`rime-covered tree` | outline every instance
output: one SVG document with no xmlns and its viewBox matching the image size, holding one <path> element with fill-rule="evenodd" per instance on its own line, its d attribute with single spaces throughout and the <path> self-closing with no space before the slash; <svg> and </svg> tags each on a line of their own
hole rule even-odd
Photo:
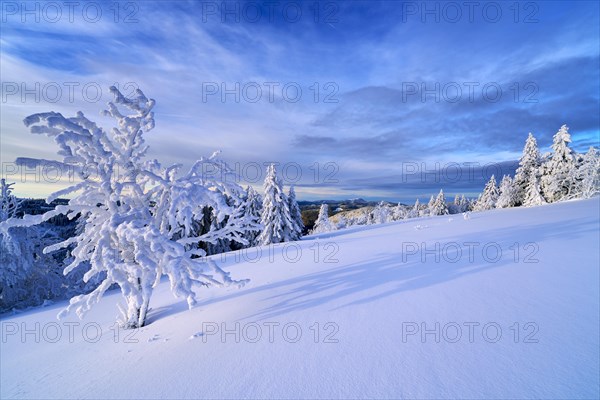
<svg viewBox="0 0 600 400">
<path fill-rule="evenodd" d="M 15 217 L 21 202 L 17 197 L 12 194 L 12 187 L 15 183 L 8 184 L 3 177 L 0 181 L 0 222 L 6 221 L 7 219 Z"/>
<path fill-rule="evenodd" d="M 138 90 L 134 98 L 126 98 L 114 86 L 109 89 L 114 99 L 103 114 L 116 120 L 116 126 L 108 132 L 79 112 L 75 117 L 66 118 L 59 113 L 51 112 L 31 115 L 24 120 L 34 134 L 43 134 L 53 138 L 60 148 L 61 161 L 53 164 L 76 173 L 80 182 L 49 196 L 47 203 L 60 196 L 73 195 L 68 205 L 60 206 L 40 216 L 26 216 L 17 223 L 0 223 L 0 231 L 4 233 L 14 226 L 29 226 L 38 224 L 60 214 L 73 218 L 77 216 L 83 221 L 82 230 L 76 236 L 45 248 L 46 253 L 73 246 L 71 262 L 64 270 L 65 275 L 82 264 L 90 266 L 83 278 L 85 282 L 96 276 L 103 276 L 100 284 L 90 293 L 73 297 L 63 315 L 74 308 L 81 318 L 114 284 L 119 287 L 126 303 L 122 310 L 122 326 L 133 328 L 144 326 L 152 292 L 162 276 L 168 276 L 173 294 L 185 297 L 191 308 L 195 303 L 194 283 L 200 286 L 218 286 L 245 283 L 232 280 L 229 274 L 217 266 L 198 245 L 202 243 L 213 243 L 224 238 L 244 243 L 243 233 L 248 223 L 240 221 L 239 212 L 227 204 L 227 197 L 237 185 L 205 176 L 206 167 L 224 168 L 225 164 L 216 159 L 216 155 L 196 162 L 189 172 L 178 178 L 179 165 L 162 168 L 156 160 L 147 160 L 144 134 L 154 127 L 153 109 L 155 102 Z M 206 208 L 212 209 L 218 222 L 227 220 L 223 227 L 197 236 L 194 222 L 204 217 Z M 46 160 L 17 159 L 18 164 L 45 165 Z M 226 174 L 233 173 L 227 166 Z"/>
<path fill-rule="evenodd" d="M 381 224 L 389 222 L 391 218 L 391 211 L 389 206 L 385 202 L 381 201 L 372 211 L 370 215 L 369 222 L 371 224 Z"/>
<path fill-rule="evenodd" d="M 260 225 L 262 210 L 262 199 L 259 193 L 250 186 L 247 185 L 245 199 L 242 208 L 247 219 L 255 221 Z M 258 245 L 258 237 L 262 230 L 262 226 L 258 225 L 257 229 L 249 229 L 246 233 L 245 237 L 248 242 L 247 246 L 252 247 Z"/>
<path fill-rule="evenodd" d="M 493 174 L 490 179 L 487 183 L 481 195 L 478 199 L 473 209 L 475 211 L 481 211 L 490 210 L 496 207 L 496 203 L 499 195 L 496 180 Z"/>
<path fill-rule="evenodd" d="M 291 216 L 294 223 L 294 233 L 295 239 L 292 240 L 298 240 L 302 235 L 304 228 L 304 224 L 302 218 L 301 211 L 298 203 L 296 197 L 294 186 L 292 185 L 289 190 L 288 197 L 288 204 Z"/>
<path fill-rule="evenodd" d="M 435 198 L 432 194 L 430 198 L 430 199 L 424 211 L 423 209 L 420 214 L 422 216 L 427 216 L 432 215 L 431 212 L 432 208 L 433 209 L 435 202 Z"/>
<path fill-rule="evenodd" d="M 429 209 L 432 216 L 445 215 L 449 214 L 449 213 L 448 209 L 443 191 L 441 189 L 439 193 L 433 202 Z"/>
<path fill-rule="evenodd" d="M 549 160 L 543 166 L 540 188 L 545 198 L 548 202 L 554 202 L 568 199 L 574 197 L 572 191 L 575 191 L 576 181 L 576 160 L 572 150 L 569 146 L 571 140 L 567 125 L 563 125 L 554 136 L 552 147 L 553 152 Z"/>
<path fill-rule="evenodd" d="M 531 174 L 537 174 L 541 164 L 541 159 L 536 140 L 532 133 L 529 134 L 525 144 L 522 155 L 519 161 L 519 167 L 517 168 L 514 180 L 515 192 L 515 206 L 521 205 L 524 201 L 526 189 L 529 183 Z"/>
<path fill-rule="evenodd" d="M 504 175 L 500 183 L 498 201 L 497 199 L 496 206 L 498 208 L 505 208 L 514 207 L 516 203 L 516 189 L 514 183 L 512 179 L 509 175 Z"/>
<path fill-rule="evenodd" d="M 582 161 L 577 170 L 577 184 L 576 193 L 577 197 L 586 198 L 590 198 L 600 193 L 600 154 L 594 147 L 590 147 L 587 153 L 583 157 Z"/>
<path fill-rule="evenodd" d="M 333 231 L 335 229 L 333 224 L 329 221 L 328 210 L 328 204 L 323 203 L 320 208 L 318 216 L 311 233 L 314 234 L 324 233 Z"/>
<path fill-rule="evenodd" d="M 405 207 L 400 203 L 399 203 L 392 209 L 391 214 L 391 219 L 394 221 L 398 221 L 404 219 L 406 215 L 407 211 Z"/>
<path fill-rule="evenodd" d="M 264 190 L 261 219 L 263 229 L 258 238 L 259 245 L 266 245 L 283 242 L 297 240 L 297 233 L 295 224 L 290 214 L 288 199 L 283 190 L 283 185 L 276 173 L 275 165 L 271 164 L 267 169 L 267 174 L 263 186 Z"/>
<path fill-rule="evenodd" d="M 539 178 L 537 174 L 531 174 L 525 194 L 525 198 L 523 204 L 523 206 L 527 207 L 532 206 L 536 206 L 546 204 L 546 201 L 543 196 L 540 189 L 539 184 Z"/>
<path fill-rule="evenodd" d="M 338 219 L 338 221 L 336 225 L 336 229 L 343 229 L 349 226 L 349 222 L 347 218 L 343 215 L 340 215 Z"/>
<path fill-rule="evenodd" d="M 413 207 L 409 210 L 405 216 L 405 219 L 420 217 L 421 206 L 418 197 L 415 202 Z"/>
<path fill-rule="evenodd" d="M 459 195 L 457 194 L 454 199 L 454 201 L 449 208 L 450 213 L 453 214 L 457 214 L 465 212 L 469 210 L 469 203 L 465 196 L 464 195 Z"/>
</svg>

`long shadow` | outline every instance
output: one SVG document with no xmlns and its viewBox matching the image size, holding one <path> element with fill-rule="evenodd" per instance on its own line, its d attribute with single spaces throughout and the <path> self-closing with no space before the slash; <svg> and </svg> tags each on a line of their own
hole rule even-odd
<svg viewBox="0 0 600 400">
<path fill-rule="evenodd" d="M 271 318 L 295 311 L 319 307 L 329 303 L 336 303 L 332 310 L 370 302 L 402 292 L 415 290 L 440 284 L 473 274 L 485 272 L 515 264 L 512 253 L 508 250 L 516 241 L 521 247 L 526 244 L 517 242 L 526 238 L 527 242 L 537 243 L 547 239 L 564 237 L 564 231 L 569 232 L 569 238 L 576 238 L 590 232 L 598 232 L 598 220 L 581 217 L 561 225 L 559 230 L 553 223 L 526 224 L 519 228 L 511 227 L 490 231 L 471 232 L 470 236 L 476 235 L 481 246 L 487 243 L 497 243 L 503 251 L 503 257 L 496 262 L 486 262 L 479 252 L 476 262 L 471 262 L 465 254 L 455 263 L 445 261 L 435 262 L 432 255 L 423 262 L 420 258 L 403 261 L 401 249 L 392 249 L 384 254 L 376 255 L 374 259 L 320 272 L 313 273 L 249 289 L 208 300 L 201 305 L 211 304 L 256 293 L 266 293 L 261 301 L 276 303 L 241 319 L 258 319 Z M 436 241 L 443 247 L 445 243 L 456 242 L 456 237 L 448 236 Z M 390 284 L 394 287 L 382 292 L 372 294 L 379 287 Z M 446 258 L 453 259 L 457 255 L 449 252 Z M 432 248 L 434 242 L 429 240 L 427 248 Z M 345 298 L 351 298 L 346 303 L 338 304 Z M 275 289 L 279 294 L 267 295 Z M 541 247 L 539 255 L 544 253 Z M 522 264 L 525 269 L 528 264 Z M 357 295 L 363 295 L 356 300 Z"/>
</svg>

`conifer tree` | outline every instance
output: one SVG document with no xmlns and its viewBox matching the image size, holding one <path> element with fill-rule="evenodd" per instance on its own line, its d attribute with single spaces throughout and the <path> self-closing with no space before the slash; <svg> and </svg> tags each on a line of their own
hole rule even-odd
<svg viewBox="0 0 600 400">
<path fill-rule="evenodd" d="M 320 208 L 319 214 L 311 233 L 314 234 L 330 232 L 334 230 L 333 224 L 329 221 L 328 210 L 328 204 L 323 203 Z"/>
<path fill-rule="evenodd" d="M 300 208 L 296 198 L 295 190 L 293 185 L 289 188 L 288 199 L 290 214 L 294 223 L 294 240 L 298 240 L 302 235 L 304 229 L 304 225 Z"/>
<path fill-rule="evenodd" d="M 530 174 L 530 180 L 526 189 L 525 198 L 523 204 L 525 207 L 536 206 L 546 204 L 546 201 L 543 196 L 540 189 L 539 184 L 539 178 L 537 174 Z"/>
<path fill-rule="evenodd" d="M 541 164 L 541 158 L 535 137 L 530 132 L 525 144 L 522 155 L 519 161 L 519 167 L 517 168 L 514 180 L 515 192 L 515 206 L 521 205 L 524 201 L 526 189 L 529 183 L 531 174 L 536 174 Z"/>
<path fill-rule="evenodd" d="M 571 139 L 567 126 L 564 124 L 554 136 L 552 147 L 553 152 L 549 160 L 543 166 L 540 188 L 545 198 L 548 202 L 555 202 L 575 197 L 574 196 L 576 181 L 576 161 L 572 150 L 569 146 Z"/>
<path fill-rule="evenodd" d="M 295 224 L 290 214 L 288 199 L 283 190 L 283 185 L 280 179 L 276 174 L 275 165 L 271 164 L 267 169 L 267 174 L 263 186 L 264 190 L 261 219 L 263 229 L 258 238 L 259 245 L 265 245 L 296 240 L 296 229 Z"/>
<path fill-rule="evenodd" d="M 516 192 L 514 184 L 512 178 L 508 175 L 504 175 L 501 181 L 499 189 L 499 196 L 496 205 L 497 208 L 505 208 L 514 207 L 516 203 Z"/>
<path fill-rule="evenodd" d="M 474 211 L 481 211 L 490 210 L 496 207 L 496 203 L 499 195 L 495 177 L 493 174 L 490 179 L 487 183 L 482 193 L 475 204 Z"/>
<path fill-rule="evenodd" d="M 445 215 L 449 214 L 449 213 L 448 209 L 443 191 L 441 189 L 438 195 L 435 199 L 433 203 L 430 207 L 430 215 Z"/>
</svg>

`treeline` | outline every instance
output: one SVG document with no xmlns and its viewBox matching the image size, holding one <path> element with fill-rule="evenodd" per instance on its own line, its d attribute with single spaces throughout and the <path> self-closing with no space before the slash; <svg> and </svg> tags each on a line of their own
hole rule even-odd
<svg viewBox="0 0 600 400">
<path fill-rule="evenodd" d="M 372 209 L 366 209 L 361 213 L 353 212 L 351 218 L 343 212 L 330 220 L 327 205 L 323 203 L 312 233 L 321 233 L 357 225 L 377 224 L 418 217 L 446 215 L 489 210 L 496 208 L 506 208 L 523 206 L 527 207 L 568 200 L 590 198 L 600 193 L 600 153 L 592 146 L 586 153 L 580 154 L 570 148 L 571 138 L 567 126 L 563 125 L 553 137 L 552 151 L 542 155 L 539 151 L 535 137 L 529 132 L 515 176 L 504 175 L 499 184 L 493 174 L 482 191 L 476 199 L 470 199 L 463 195 L 456 195 L 453 202 L 447 202 L 443 190 L 431 197 L 428 203 L 422 205 L 418 199 L 411 208 L 402 204 L 392 205 L 382 202 Z"/>
</svg>

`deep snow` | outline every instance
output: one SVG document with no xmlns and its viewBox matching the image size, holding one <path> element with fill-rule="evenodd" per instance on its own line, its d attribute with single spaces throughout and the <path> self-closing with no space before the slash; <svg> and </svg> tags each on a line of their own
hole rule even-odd
<svg viewBox="0 0 600 400">
<path fill-rule="evenodd" d="M 154 292 L 148 326 L 134 332 L 115 329 L 116 303 L 122 300 L 118 291 L 109 293 L 81 322 L 74 314 L 59 322 L 55 317 L 66 303 L 1 316 L 0 398 L 486 398 L 600 398 L 599 379 L 600 296 L 599 291 L 600 202 L 599 198 L 528 208 L 505 209 L 471 214 L 470 220 L 458 215 L 408 220 L 389 224 L 354 228 L 308 237 L 297 243 L 255 249 L 214 257 L 235 279 L 252 279 L 244 289 L 198 289 L 200 304 L 188 312 L 185 300 L 173 298 L 165 281 Z M 239 322 L 239 343 L 232 332 L 221 338 L 223 328 L 235 333 Z"/>
</svg>

